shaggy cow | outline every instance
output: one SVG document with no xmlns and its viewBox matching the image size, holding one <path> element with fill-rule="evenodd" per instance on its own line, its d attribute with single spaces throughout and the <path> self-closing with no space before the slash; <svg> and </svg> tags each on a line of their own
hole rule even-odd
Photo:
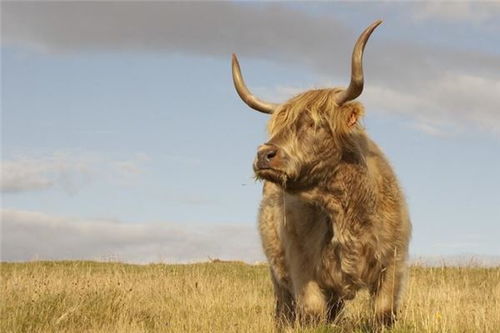
<svg viewBox="0 0 500 333">
<path fill-rule="evenodd" d="M 376 21 L 363 32 L 355 45 L 352 57 L 352 75 L 348 89 L 339 88 L 310 90 L 298 95 L 281 105 L 264 102 L 251 94 L 244 83 L 236 56 L 232 60 L 233 79 L 238 94 L 251 108 L 271 115 L 268 127 L 270 140 L 259 147 L 253 167 L 257 178 L 264 180 L 263 198 L 260 206 L 259 227 L 263 248 L 269 262 L 276 299 L 276 312 L 278 323 L 293 323 L 296 317 L 302 323 L 332 321 L 342 308 L 345 300 L 352 299 L 360 288 L 367 288 L 372 295 L 375 317 L 380 323 L 391 324 L 395 317 L 405 269 L 411 226 L 404 198 L 394 173 L 380 149 L 367 135 L 359 122 L 364 110 L 362 104 L 353 100 L 361 94 L 363 87 L 362 54 L 368 38 L 381 21 Z"/>
</svg>

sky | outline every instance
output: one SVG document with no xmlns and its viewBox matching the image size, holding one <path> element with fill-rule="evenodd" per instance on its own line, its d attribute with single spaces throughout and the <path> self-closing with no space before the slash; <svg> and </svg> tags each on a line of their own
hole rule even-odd
<svg viewBox="0 0 500 333">
<path fill-rule="evenodd" d="M 412 258 L 457 256 L 500 257 L 500 69 L 500 2 L 162 2 L 35 2 L 1 1 L 2 167 L 1 259 L 7 261 L 79 259 L 137 262 L 190 262 L 217 258 L 252 262 L 264 260 L 256 225 L 262 183 L 254 181 L 251 165 L 258 145 L 266 141 L 267 116 L 249 109 L 234 92 L 230 69 L 231 53 L 237 53 L 248 87 L 261 98 L 280 103 L 306 89 L 348 85 L 352 47 L 360 32 L 378 18 L 385 22 L 374 32 L 364 51 L 365 89 L 359 99 L 367 110 L 363 123 L 370 137 L 378 143 L 393 165 L 407 197 L 414 229 L 410 250 Z"/>
</svg>

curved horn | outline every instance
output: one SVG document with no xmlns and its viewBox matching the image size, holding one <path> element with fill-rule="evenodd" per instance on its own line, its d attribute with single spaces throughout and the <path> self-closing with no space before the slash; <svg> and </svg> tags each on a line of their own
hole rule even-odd
<svg viewBox="0 0 500 333">
<path fill-rule="evenodd" d="M 237 92 L 240 97 L 247 105 L 256 110 L 268 114 L 272 114 L 278 105 L 279 104 L 275 104 L 262 101 L 253 95 L 251 93 L 246 86 L 241 74 L 239 63 L 235 54 L 233 52 L 232 59 L 232 71 L 233 81 Z"/>
<path fill-rule="evenodd" d="M 382 23 L 382 20 L 377 20 L 365 29 L 358 39 L 356 43 L 352 54 L 351 73 L 351 81 L 348 88 L 339 94 L 337 95 L 336 102 L 339 106 L 343 104 L 358 97 L 362 93 L 363 89 L 364 82 L 362 62 L 363 52 L 367 41 L 374 30 L 378 26 Z"/>
</svg>

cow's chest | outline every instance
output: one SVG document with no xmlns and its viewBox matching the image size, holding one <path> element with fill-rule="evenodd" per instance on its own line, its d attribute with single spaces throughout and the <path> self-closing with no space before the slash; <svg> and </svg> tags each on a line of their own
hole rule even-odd
<svg viewBox="0 0 500 333">
<path fill-rule="evenodd" d="M 324 247 L 332 238 L 332 227 L 327 215 L 319 209 L 292 196 L 287 196 L 284 202 L 284 218 L 282 231 L 282 235 L 285 246 L 285 251 L 293 247 L 300 249 L 300 253 L 311 262 L 319 261 Z"/>
<path fill-rule="evenodd" d="M 367 284 L 365 271 L 372 261 L 370 250 L 361 239 L 356 239 L 356 235 L 352 235 L 348 229 L 339 229 L 325 211 L 317 207 L 292 196 L 287 196 L 284 201 L 284 218 L 282 223 L 281 234 L 286 260 L 289 264 L 293 261 L 300 260 L 303 267 L 312 271 L 314 278 L 322 288 L 334 290 L 348 298 L 354 295 L 355 291 Z"/>
</svg>

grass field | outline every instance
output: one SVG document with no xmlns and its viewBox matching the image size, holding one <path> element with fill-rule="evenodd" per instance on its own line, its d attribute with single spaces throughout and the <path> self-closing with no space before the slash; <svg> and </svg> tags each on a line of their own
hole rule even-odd
<svg viewBox="0 0 500 333">
<path fill-rule="evenodd" d="M 0 332 L 273 332 L 273 298 L 271 285 L 266 265 L 253 266 L 240 263 L 208 263 L 185 265 L 137 265 L 76 261 L 62 262 L 1 263 L 1 279 Z M 390 332 L 500 332 L 500 268 L 460 268 L 456 267 L 428 268 L 415 266 L 411 268 L 399 321 Z M 366 293 L 360 293 L 357 298 L 348 305 L 338 323 L 334 326 L 310 328 L 294 328 L 298 332 L 371 332 L 368 323 L 370 318 L 369 303 Z"/>
</svg>

